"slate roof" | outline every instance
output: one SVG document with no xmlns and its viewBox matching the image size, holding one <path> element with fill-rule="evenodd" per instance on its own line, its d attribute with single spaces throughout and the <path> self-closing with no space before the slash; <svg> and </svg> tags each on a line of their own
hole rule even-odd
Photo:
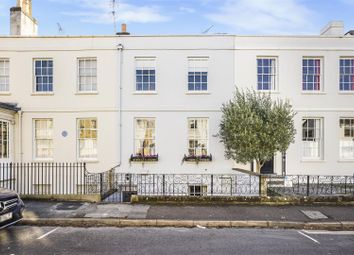
<svg viewBox="0 0 354 255">
<path fill-rule="evenodd" d="M 0 107 L 1 109 L 5 109 L 17 112 L 20 110 L 21 110 L 21 108 L 16 106 L 18 105 L 15 103 L 6 103 L 0 102 Z"/>
</svg>

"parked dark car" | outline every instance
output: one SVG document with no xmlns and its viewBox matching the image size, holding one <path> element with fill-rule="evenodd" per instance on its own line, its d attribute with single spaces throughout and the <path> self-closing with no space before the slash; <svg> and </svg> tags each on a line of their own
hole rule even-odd
<svg viewBox="0 0 354 255">
<path fill-rule="evenodd" d="M 7 227 L 16 223 L 21 220 L 23 216 L 22 215 L 24 208 L 24 204 L 17 193 L 8 189 L 0 188 L 0 229 Z"/>
</svg>

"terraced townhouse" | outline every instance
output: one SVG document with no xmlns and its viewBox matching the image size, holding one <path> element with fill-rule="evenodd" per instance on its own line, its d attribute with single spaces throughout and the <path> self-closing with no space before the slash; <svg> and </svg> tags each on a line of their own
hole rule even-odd
<svg viewBox="0 0 354 255">
<path fill-rule="evenodd" d="M 254 36 L 232 35 L 151 35 L 141 36 L 129 34 L 123 24 L 121 32 L 116 35 L 100 36 L 37 36 L 37 22 L 32 16 L 31 1 L 18 1 L 18 6 L 11 9 L 11 36 L 0 36 L 0 162 L 86 162 L 89 171 L 100 172 L 115 167 L 116 171 L 139 173 L 171 173 L 175 174 L 226 173 L 235 173 L 234 168 L 253 170 L 252 165 L 240 165 L 225 159 L 223 144 L 219 142 L 218 134 L 222 104 L 231 99 L 236 88 L 251 88 L 263 93 L 269 93 L 275 98 L 288 98 L 296 111 L 295 122 L 297 132 L 295 141 L 284 155 L 278 153 L 262 168 L 262 173 L 275 174 L 353 175 L 354 170 L 354 31 L 345 33 L 341 22 L 331 22 L 316 36 Z"/>
</svg>

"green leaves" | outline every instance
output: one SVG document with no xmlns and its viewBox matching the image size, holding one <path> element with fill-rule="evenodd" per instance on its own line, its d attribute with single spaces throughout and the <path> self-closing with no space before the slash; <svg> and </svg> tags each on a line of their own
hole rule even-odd
<svg viewBox="0 0 354 255">
<path fill-rule="evenodd" d="M 295 114 L 289 102 L 280 100 L 273 101 L 270 95 L 249 90 L 239 90 L 237 89 L 233 99 L 223 105 L 221 109 L 223 114 L 220 126 L 219 136 L 225 147 L 225 157 L 244 164 L 255 160 L 260 169 L 264 162 L 270 160 L 277 151 L 285 152 L 289 146 L 294 141 L 295 131 L 293 119 Z"/>
</svg>

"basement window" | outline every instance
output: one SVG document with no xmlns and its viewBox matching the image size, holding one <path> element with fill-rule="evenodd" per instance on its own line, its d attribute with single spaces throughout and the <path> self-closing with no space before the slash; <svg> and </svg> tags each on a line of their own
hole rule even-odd
<svg viewBox="0 0 354 255">
<path fill-rule="evenodd" d="M 205 185 L 189 185 L 189 196 L 203 196 L 207 195 L 207 186 Z"/>
</svg>

